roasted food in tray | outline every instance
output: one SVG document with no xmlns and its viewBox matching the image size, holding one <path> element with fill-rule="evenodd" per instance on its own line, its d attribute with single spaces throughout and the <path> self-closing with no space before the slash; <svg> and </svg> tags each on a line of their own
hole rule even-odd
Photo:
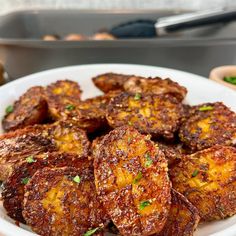
<svg viewBox="0 0 236 236">
<path fill-rule="evenodd" d="M 236 214 L 236 133 L 236 114 L 220 102 L 191 106 L 184 103 L 187 92 L 186 88 L 169 79 L 150 78 L 112 73 L 106 73 L 92 78 L 95 85 L 105 93 L 102 95 L 83 100 L 81 88 L 75 81 L 61 80 L 44 87 L 39 86 L 30 88 L 14 104 L 6 109 L 7 113 L 2 122 L 5 133 L 0 136 L 0 179 L 3 183 L 2 194 L 3 205 L 11 218 L 22 223 L 26 223 L 37 233 L 43 236 L 72 235 L 80 236 L 103 235 L 109 232 L 122 235 L 143 236 L 193 236 L 199 222 L 222 219 Z"/>
<path fill-rule="evenodd" d="M 174 188 L 185 196 L 198 210 L 202 220 L 207 221 L 218 219 L 222 219 L 236 214 L 236 148 L 228 146 L 224 146 L 216 145 L 216 146 L 200 151 L 188 156 L 185 156 L 179 164 L 170 169 L 170 175 L 172 182 Z"/>
<path fill-rule="evenodd" d="M 83 164 L 80 168 L 67 167 L 61 168 L 47 168 L 37 171 L 26 186 L 25 191 L 23 207 L 23 215 L 28 225 L 30 225 L 34 231 L 43 236 L 52 235 L 85 235 L 92 230 L 99 232 L 106 226 L 109 221 L 109 217 L 106 213 L 102 204 L 97 196 L 95 188 L 93 170 L 90 168 L 83 168 Z"/>
</svg>

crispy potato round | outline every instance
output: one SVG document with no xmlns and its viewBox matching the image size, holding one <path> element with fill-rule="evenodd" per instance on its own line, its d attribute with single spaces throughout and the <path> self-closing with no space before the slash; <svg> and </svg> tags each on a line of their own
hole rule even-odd
<svg viewBox="0 0 236 236">
<path fill-rule="evenodd" d="M 183 113 L 183 105 L 178 102 L 176 98 L 168 94 L 156 95 L 144 94 L 140 94 L 123 93 L 113 98 L 109 103 L 106 116 L 109 124 L 113 128 L 128 124 L 138 129 L 141 133 L 150 134 L 155 137 L 161 136 L 167 139 L 173 139 L 175 133 L 179 127 Z"/>
<path fill-rule="evenodd" d="M 97 87 L 102 91 L 105 93 L 106 93 L 112 90 L 123 90 L 123 85 L 126 80 L 131 77 L 131 75 L 127 75 L 114 73 L 105 73 L 92 78 L 92 80 L 96 87 Z"/>
<path fill-rule="evenodd" d="M 180 162 L 182 158 L 183 155 L 185 155 L 185 150 L 183 148 L 181 143 L 169 143 L 157 141 L 156 143 L 160 149 L 164 154 L 166 159 L 167 159 L 169 167 L 174 165 Z"/>
<path fill-rule="evenodd" d="M 57 148 L 51 139 L 42 135 L 43 129 L 44 126 L 35 126 L 33 127 L 29 126 L 29 127 L 10 132 L 2 135 L 0 135 L 0 181 L 3 181 L 7 179 L 16 164 L 27 156 L 34 155 L 38 153 L 57 150 Z"/>
<path fill-rule="evenodd" d="M 26 157 L 32 155 L 39 153 L 50 151 L 58 151 L 77 154 L 79 156 L 88 156 L 90 148 L 90 143 L 85 132 L 76 126 L 78 125 L 68 121 L 61 121 L 53 124 L 47 125 L 37 125 L 5 134 L 0 136 L 0 180 L 4 181 L 11 173 L 15 165 Z"/>
<path fill-rule="evenodd" d="M 171 206 L 167 220 L 165 225 L 161 232 L 162 233 L 157 234 L 157 236 L 193 236 L 193 234 L 200 220 L 200 217 L 197 209 L 181 194 L 173 189 L 172 188 L 171 197 Z"/>
<path fill-rule="evenodd" d="M 93 170 L 90 168 L 85 169 L 79 168 L 65 167 L 63 168 L 45 168 L 40 171 L 37 171 L 25 187 L 24 203 L 23 210 L 23 215 L 28 225 L 37 233 L 43 236 L 54 235 L 72 236 L 83 235 L 90 230 L 101 229 L 108 223 L 109 219 L 105 211 L 96 194 L 94 182 Z"/>
<path fill-rule="evenodd" d="M 236 212 L 236 148 L 228 146 L 221 146 L 218 145 L 195 153 L 184 158 L 181 162 L 169 170 L 172 183 L 174 188 L 185 196 L 198 210 L 203 221 L 208 221 L 218 219 L 222 219 L 228 216 L 234 215 Z"/>
<path fill-rule="evenodd" d="M 66 120 L 70 119 L 77 123 L 80 128 L 83 129 L 89 133 L 93 132 L 108 125 L 105 117 L 106 113 L 106 107 L 111 99 L 113 97 L 117 95 L 120 91 L 113 91 L 105 95 L 95 97 L 84 101 L 80 101 L 76 99 L 68 97 L 52 96 L 48 95 L 48 101 L 50 113 L 54 120 Z"/>
<path fill-rule="evenodd" d="M 49 138 L 53 141 L 56 146 L 58 151 L 77 154 L 79 156 L 88 156 L 90 147 L 90 143 L 85 132 L 75 123 L 70 121 L 60 121 L 53 124 L 45 126 L 45 130 L 43 131 L 43 135 L 46 137 L 51 137 Z"/>
<path fill-rule="evenodd" d="M 236 145 L 236 114 L 223 104 L 219 102 L 214 103 L 208 103 L 192 107 L 189 111 L 188 119 L 185 120 L 180 128 L 179 136 L 182 142 L 191 149 L 195 151 L 200 150 L 213 146 L 217 144 L 226 145 Z"/>
<path fill-rule="evenodd" d="M 179 101 L 182 101 L 185 97 L 187 93 L 187 89 L 185 87 L 181 86 L 176 82 L 175 82 L 168 78 L 166 79 L 162 79 L 158 77 L 152 78 L 132 77 L 131 77 L 127 80 L 126 80 L 123 86 L 125 91 L 133 93 L 140 93 L 159 94 L 163 94 L 167 93 L 171 94 L 176 97 Z"/>
<path fill-rule="evenodd" d="M 47 109 L 47 105 L 46 101 L 44 97 L 44 88 L 40 86 L 35 86 L 26 91 L 14 104 L 13 106 L 10 106 L 6 108 L 6 114 L 2 121 L 2 125 L 3 129 L 7 131 L 19 129 L 29 125 L 38 124 L 42 123 L 47 117 L 48 115 Z"/>
<path fill-rule="evenodd" d="M 168 214 L 170 203 L 170 182 L 167 174 L 168 168 L 164 155 L 153 142 L 149 139 L 150 137 L 139 134 L 134 128 L 125 126 L 115 129 L 105 136 L 100 144 L 99 148 L 94 161 L 94 165 L 95 181 L 97 192 L 101 199 L 105 208 L 122 235 L 149 235 L 160 232 L 164 225 Z"/>
<path fill-rule="evenodd" d="M 24 197 L 24 187 L 26 183 L 27 183 L 37 170 L 40 170 L 46 167 L 60 167 L 67 166 L 79 168 L 88 168 L 90 165 L 92 168 L 92 163 L 88 161 L 88 157 L 80 157 L 76 154 L 72 154 L 56 152 L 46 153 L 28 156 L 22 161 L 15 166 L 13 171 L 4 184 L 3 187 L 2 197 L 3 201 L 3 205 L 6 210 L 8 215 L 13 219 L 23 223 L 26 223 L 22 215 L 22 205 Z"/>
<path fill-rule="evenodd" d="M 82 91 L 81 91 L 80 87 L 77 82 L 72 81 L 68 80 L 59 80 L 54 83 L 50 84 L 46 89 L 47 94 L 51 95 L 52 96 L 56 96 L 69 97 L 80 100 Z"/>
</svg>

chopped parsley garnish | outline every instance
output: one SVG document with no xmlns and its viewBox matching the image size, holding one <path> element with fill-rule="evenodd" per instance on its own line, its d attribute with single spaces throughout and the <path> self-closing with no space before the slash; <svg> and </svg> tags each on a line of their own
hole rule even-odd
<svg viewBox="0 0 236 236">
<path fill-rule="evenodd" d="M 236 76 L 227 76 L 226 78 L 225 76 L 223 80 L 226 82 L 230 83 L 234 85 L 236 85 Z"/>
<path fill-rule="evenodd" d="M 81 180 L 81 179 L 78 175 L 74 177 L 73 180 L 75 182 L 79 184 Z"/>
<path fill-rule="evenodd" d="M 196 169 L 195 169 L 192 174 L 192 177 L 196 177 L 198 175 L 199 171 Z"/>
<path fill-rule="evenodd" d="M 23 178 L 21 182 L 23 182 L 21 183 L 25 185 L 29 182 L 29 178 L 27 177 L 25 178 Z"/>
<path fill-rule="evenodd" d="M 65 108 L 70 111 L 75 109 L 75 106 L 71 104 L 68 104 L 68 106 L 67 104 Z"/>
<path fill-rule="evenodd" d="M 199 108 L 199 111 L 210 111 L 214 109 L 214 107 L 210 106 L 203 106 Z"/>
<path fill-rule="evenodd" d="M 149 153 L 146 153 L 144 157 L 146 158 L 145 165 L 145 167 L 147 167 L 151 166 L 153 162 L 151 158 Z"/>
<path fill-rule="evenodd" d="M 139 172 L 137 176 L 135 178 L 133 182 L 135 184 L 137 184 L 140 180 L 142 177 L 142 172 Z"/>
<path fill-rule="evenodd" d="M 147 201 L 142 201 L 139 206 L 139 209 L 142 210 L 146 207 L 152 204 L 151 203 L 148 199 Z"/>
<path fill-rule="evenodd" d="M 7 107 L 6 108 L 5 110 L 6 114 L 12 113 L 14 109 L 12 105 L 10 105 Z"/>
<path fill-rule="evenodd" d="M 128 121 L 128 125 L 130 125 L 131 127 L 132 123 L 131 121 L 130 121 Z"/>
<path fill-rule="evenodd" d="M 140 93 L 136 93 L 134 97 L 134 100 L 140 100 L 141 98 L 141 94 Z"/>
<path fill-rule="evenodd" d="M 35 161 L 33 156 L 28 156 L 26 159 L 27 162 L 30 163 L 36 162 L 36 159 Z"/>
<path fill-rule="evenodd" d="M 84 234 L 82 235 L 85 236 L 90 236 L 94 234 L 99 228 L 98 226 L 97 228 L 96 228 L 89 230 Z"/>
<path fill-rule="evenodd" d="M 130 137 L 128 137 L 128 144 L 130 144 L 132 140 L 132 138 Z"/>
</svg>

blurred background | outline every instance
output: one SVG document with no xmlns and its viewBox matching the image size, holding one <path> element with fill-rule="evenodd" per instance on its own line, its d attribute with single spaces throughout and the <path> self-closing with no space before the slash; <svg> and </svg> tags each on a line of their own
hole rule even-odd
<svg viewBox="0 0 236 236">
<path fill-rule="evenodd" d="M 149 9 L 179 9 L 196 10 L 200 10 L 218 7 L 231 7 L 236 6 L 236 0 L 0 0 L 0 13 L 4 13 L 9 11 L 22 9 L 49 8 L 67 8 L 90 9 Z"/>
<path fill-rule="evenodd" d="M 98 63 L 122 63 L 143 64 L 173 68 L 187 71 L 208 77 L 212 68 L 223 65 L 236 65 L 236 0 L 230 0 L 0 0 L 0 61 L 9 81 L 28 74 L 52 68 L 71 65 Z M 153 22 L 167 16 L 173 16 L 186 13 L 202 12 L 221 8 L 221 12 L 234 11 L 230 21 L 216 23 L 188 29 L 181 29 L 162 36 L 124 38 L 109 34 L 111 29 L 120 24 L 139 19 L 147 19 Z M 155 34 L 154 25 L 152 29 Z"/>
</svg>

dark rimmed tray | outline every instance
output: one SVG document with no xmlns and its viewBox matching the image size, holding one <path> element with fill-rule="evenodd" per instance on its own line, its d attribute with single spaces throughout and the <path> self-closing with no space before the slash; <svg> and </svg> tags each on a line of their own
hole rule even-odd
<svg viewBox="0 0 236 236">
<path fill-rule="evenodd" d="M 58 41 L 46 42 L 39 39 L 45 34 L 52 34 L 65 35 L 73 32 L 86 34 L 90 35 L 100 29 L 104 28 L 108 28 L 114 25 L 127 20 L 140 18 L 157 19 L 158 17 L 177 14 L 173 11 L 90 11 L 68 10 L 42 10 L 38 11 L 22 11 L 16 12 L 0 17 L 0 59 L 11 79 L 14 79 L 35 72 L 56 67 L 71 65 L 95 63 L 127 63 L 153 65 L 173 68 L 188 71 L 206 76 L 213 67 L 225 64 L 236 64 L 236 22 L 224 25 L 217 25 L 213 27 L 207 27 L 200 29 L 192 30 L 172 35 L 166 38 L 142 39 L 117 40 L 111 41 L 76 41 L 72 42 L 64 41 Z"/>
</svg>

